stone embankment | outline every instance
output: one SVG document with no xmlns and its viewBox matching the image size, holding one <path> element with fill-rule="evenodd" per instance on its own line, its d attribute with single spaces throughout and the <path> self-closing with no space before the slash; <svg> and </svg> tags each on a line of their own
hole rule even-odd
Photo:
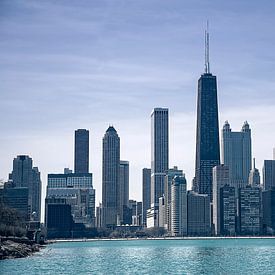
<svg viewBox="0 0 275 275">
<path fill-rule="evenodd" d="M 27 257 L 40 250 L 41 246 L 33 242 L 28 241 L 20 239 L 14 240 L 5 239 L 1 239 L 0 246 L 0 260 L 14 258 L 18 258 Z"/>
</svg>

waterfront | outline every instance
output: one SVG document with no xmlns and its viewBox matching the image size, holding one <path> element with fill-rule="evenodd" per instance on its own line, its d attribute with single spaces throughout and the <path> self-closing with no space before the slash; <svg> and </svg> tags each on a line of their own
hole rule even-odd
<svg viewBox="0 0 275 275">
<path fill-rule="evenodd" d="M 1 274 L 131 274 L 238 274 L 253 274 L 261 272 L 261 274 L 275 274 L 275 239 L 224 239 L 214 240 L 147 240 L 72 242 L 56 243 L 48 246 L 44 249 L 33 256 L 28 258 L 5 260 L 0 262 L 0 268 Z"/>
</svg>

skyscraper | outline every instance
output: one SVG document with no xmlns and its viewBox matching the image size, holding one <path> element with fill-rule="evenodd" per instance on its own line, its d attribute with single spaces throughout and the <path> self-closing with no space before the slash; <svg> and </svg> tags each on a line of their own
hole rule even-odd
<svg viewBox="0 0 275 275">
<path fill-rule="evenodd" d="M 235 201 L 235 188 L 230 186 L 229 185 L 229 167 L 224 165 L 220 165 L 213 168 L 213 222 L 215 229 L 215 235 L 234 235 L 235 233 L 236 202 Z"/>
<path fill-rule="evenodd" d="M 184 176 L 175 176 L 172 182 L 171 191 L 171 232 L 173 236 L 182 236 L 187 235 L 187 185 L 186 180 Z"/>
<path fill-rule="evenodd" d="M 263 227 L 264 233 L 270 234 L 274 235 L 275 231 L 275 188 L 272 188 L 272 189 L 265 191 L 262 192 L 262 196 L 263 214 Z"/>
<path fill-rule="evenodd" d="M 199 78 L 198 83 L 197 110 L 197 122 L 196 145 L 196 160 L 195 177 L 193 183 L 193 190 L 202 194 L 208 194 L 212 201 L 212 168 L 220 164 L 219 134 L 218 110 L 217 87 L 216 77 L 210 73 L 209 58 L 209 34 L 206 30 L 205 43 L 205 73 Z"/>
<path fill-rule="evenodd" d="M 85 129 L 79 129 L 75 131 L 75 153 L 74 172 L 77 173 L 89 173 L 89 131 Z"/>
<path fill-rule="evenodd" d="M 196 193 L 193 191 L 188 191 L 187 194 L 187 221 L 188 235 L 191 236 L 207 236 L 209 235 L 211 231 L 210 222 L 210 199 L 208 195 L 206 194 L 200 194 Z"/>
<path fill-rule="evenodd" d="M 168 169 L 169 151 L 169 146 L 168 133 L 169 129 L 168 114 L 168 108 L 155 108 L 151 114 L 151 204 L 155 204 L 157 207 L 159 198 L 164 194 L 164 178 Z"/>
<path fill-rule="evenodd" d="M 129 199 L 129 162 L 127 161 L 122 161 L 121 159 L 120 164 L 119 178 L 118 193 L 118 212 L 120 220 L 120 223 L 125 224 L 124 218 L 123 211 L 125 207 L 128 207 Z"/>
<path fill-rule="evenodd" d="M 150 209 L 151 203 L 151 169 L 145 168 L 143 168 L 142 171 L 142 216 L 143 224 L 146 225 L 146 214 L 148 209 Z"/>
<path fill-rule="evenodd" d="M 229 176 L 230 182 L 234 187 L 247 186 L 249 178 L 249 174 L 251 170 L 252 159 L 251 148 L 251 131 L 248 123 L 245 121 L 240 132 L 232 132 L 228 121 L 226 121 L 223 127 L 222 134 L 221 144 L 222 150 L 221 154 L 222 158 L 222 163 L 229 167 Z"/>
<path fill-rule="evenodd" d="M 260 175 L 259 171 L 256 167 L 255 162 L 255 157 L 253 160 L 253 167 L 249 174 L 249 185 L 251 185 L 255 187 L 260 187 Z"/>
<path fill-rule="evenodd" d="M 165 226 L 164 226 L 170 233 L 171 229 L 171 190 L 172 182 L 175 176 L 184 176 L 183 171 L 184 170 L 179 170 L 177 166 L 172 167 L 174 168 L 168 170 L 165 177 L 164 197 L 165 201 L 165 211 L 164 222 Z"/>
<path fill-rule="evenodd" d="M 240 234 L 247 235 L 251 235 L 260 234 L 261 228 L 261 189 L 258 187 L 253 187 L 248 185 L 245 187 L 239 188 L 238 205 L 238 210 L 239 226 Z"/>
<path fill-rule="evenodd" d="M 30 218 L 36 221 L 40 221 L 41 211 L 41 184 L 40 173 L 37 167 L 33 167 L 32 158 L 26 155 L 20 155 L 13 159 L 13 170 L 8 179 L 12 180 L 14 187 L 24 187 L 28 188 L 28 198 L 29 214 L 29 218 Z"/>
<path fill-rule="evenodd" d="M 275 160 L 264 160 L 263 173 L 263 186 L 264 190 L 271 190 L 274 186 L 275 188 Z"/>
<path fill-rule="evenodd" d="M 105 227 L 113 226 L 117 225 L 118 205 L 118 187 L 119 183 L 120 161 L 120 139 L 114 127 L 110 126 L 107 130 L 103 138 L 103 154 L 102 165 L 103 163 L 102 172 L 102 209 L 103 213 L 102 226 Z"/>
</svg>

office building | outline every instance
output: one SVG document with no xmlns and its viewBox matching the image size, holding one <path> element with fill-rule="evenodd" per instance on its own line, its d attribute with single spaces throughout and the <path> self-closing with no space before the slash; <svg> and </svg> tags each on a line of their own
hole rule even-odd
<svg viewBox="0 0 275 275">
<path fill-rule="evenodd" d="M 171 194 L 171 232 L 172 236 L 186 236 L 187 234 L 187 185 L 186 180 L 184 176 L 175 176 L 173 180 L 172 179 Z"/>
<path fill-rule="evenodd" d="M 150 209 L 151 205 L 151 169 L 145 168 L 143 168 L 142 171 L 142 215 L 143 225 L 146 225 L 146 214 L 148 209 Z"/>
<path fill-rule="evenodd" d="M 70 173 L 68 174 L 48 174 L 48 181 L 46 199 L 50 200 L 61 199 L 67 204 L 70 205 L 71 213 L 74 223 L 79 223 L 83 224 L 87 227 L 95 227 L 95 191 L 93 188 L 92 173 Z"/>
<path fill-rule="evenodd" d="M 79 129 L 75 131 L 75 152 L 74 171 L 76 173 L 89 173 L 89 131 L 85 129 Z"/>
<path fill-rule="evenodd" d="M 214 225 L 216 235 L 220 235 L 221 233 L 221 217 L 223 208 L 221 204 L 221 198 L 220 189 L 226 185 L 229 185 L 229 170 L 228 166 L 222 165 L 218 165 L 220 166 L 215 166 L 213 169 L 213 216 L 212 220 Z"/>
<path fill-rule="evenodd" d="M 169 129 L 168 112 L 168 108 L 155 108 L 151 114 L 151 204 L 158 205 L 159 196 L 160 198 L 164 193 L 164 178 L 168 169 L 169 153 L 169 146 L 168 133 Z"/>
<path fill-rule="evenodd" d="M 263 189 L 266 190 L 271 190 L 274 186 L 275 188 L 275 160 L 264 160 L 263 173 Z"/>
<path fill-rule="evenodd" d="M 258 187 L 253 187 L 249 185 L 240 189 L 239 187 L 238 208 L 239 228 L 240 234 L 245 235 L 256 235 L 260 234 L 261 230 L 261 189 Z"/>
<path fill-rule="evenodd" d="M 236 216 L 237 210 L 236 203 L 235 188 L 227 184 L 220 188 L 220 233 L 218 234 L 225 236 L 232 236 L 236 235 L 237 224 L 236 223 Z"/>
<path fill-rule="evenodd" d="M 272 189 L 268 190 L 262 192 L 262 197 L 263 215 L 263 232 L 266 234 L 271 235 L 275 235 L 275 188 L 273 187 Z"/>
<path fill-rule="evenodd" d="M 249 174 L 249 185 L 253 186 L 254 187 L 260 187 L 260 175 L 259 171 L 256 167 L 255 162 L 255 157 L 253 160 L 253 167 Z"/>
<path fill-rule="evenodd" d="M 118 202 L 118 191 L 120 168 L 120 139 L 114 127 L 110 126 L 107 130 L 103 138 L 103 155 L 102 178 L 102 209 L 103 213 L 102 226 L 105 227 L 112 227 L 117 225 L 118 211 L 119 207 Z"/>
<path fill-rule="evenodd" d="M 13 186 L 13 183 L 14 182 L 10 181 L 6 183 L 0 189 L 0 203 L 3 203 L 3 205 L 9 208 L 13 209 L 17 211 L 19 216 L 25 221 L 28 221 L 30 217 L 29 216 L 29 203 L 28 205 L 29 199 L 29 191 L 27 187 L 17 187 Z"/>
<path fill-rule="evenodd" d="M 165 177 L 164 195 L 165 203 L 165 208 L 164 225 L 165 229 L 169 230 L 167 231 L 170 232 L 171 232 L 171 190 L 172 182 L 175 176 L 184 176 L 183 171 L 178 169 L 178 167 L 176 166 L 172 167 L 174 168 L 168 170 Z"/>
<path fill-rule="evenodd" d="M 72 236 L 72 231 L 74 222 L 72 216 L 71 205 L 67 203 L 66 199 L 62 198 L 58 198 L 51 197 L 53 198 L 46 198 L 45 203 L 45 223 L 47 230 L 47 237 L 50 238 L 71 238 Z"/>
<path fill-rule="evenodd" d="M 158 213 L 159 217 L 159 222 L 158 226 L 162 228 L 166 227 L 165 226 L 165 200 L 164 196 L 163 196 L 159 198 L 159 209 Z"/>
<path fill-rule="evenodd" d="M 127 206 L 128 208 L 129 196 L 129 162 L 127 161 L 122 161 L 121 159 L 120 163 L 119 174 L 118 194 L 118 210 L 119 220 L 119 224 L 125 224 L 123 213 L 124 206 Z"/>
<path fill-rule="evenodd" d="M 26 155 L 20 155 L 13 159 L 13 170 L 9 176 L 9 180 L 13 182 L 13 187 L 19 188 L 23 187 L 28 188 L 28 211 L 29 219 L 35 221 L 40 221 L 41 213 L 41 184 L 40 173 L 37 167 L 33 167 L 33 163 L 32 158 Z"/>
<path fill-rule="evenodd" d="M 251 130 L 246 120 L 240 132 L 233 132 L 230 127 L 230 126 L 227 120 L 223 127 L 222 133 L 222 137 L 221 141 L 222 147 L 221 153 L 222 157 L 222 163 L 229 167 L 229 174 L 230 182 L 232 186 L 238 187 L 247 186 L 249 178 L 249 174 L 251 170 L 252 159 L 251 146 Z"/>
<path fill-rule="evenodd" d="M 102 226 L 102 205 L 100 202 L 98 207 L 96 207 L 96 226 L 97 228 L 101 228 Z"/>
<path fill-rule="evenodd" d="M 195 193 L 194 191 L 188 191 L 187 194 L 187 226 L 188 236 L 206 236 L 210 235 L 211 231 L 210 220 L 210 198 L 208 195 Z"/>
<path fill-rule="evenodd" d="M 205 53 L 206 51 L 205 66 L 205 73 L 201 75 L 198 81 L 197 111 L 196 147 L 195 177 L 193 181 L 193 191 L 203 194 L 207 194 L 212 201 L 212 168 L 220 164 L 219 130 L 218 113 L 217 84 L 216 77 L 210 73 L 209 56 L 209 34 L 207 30 L 206 35 L 206 46 Z"/>
</svg>

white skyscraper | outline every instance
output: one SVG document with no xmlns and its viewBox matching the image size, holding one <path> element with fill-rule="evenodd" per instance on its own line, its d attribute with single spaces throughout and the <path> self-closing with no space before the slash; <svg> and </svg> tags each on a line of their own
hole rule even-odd
<svg viewBox="0 0 275 275">
<path fill-rule="evenodd" d="M 173 236 L 182 236 L 187 235 L 187 185 L 186 180 L 184 176 L 175 176 L 172 182 L 171 189 L 171 232 Z"/>
<path fill-rule="evenodd" d="M 221 144 L 222 146 L 221 154 L 222 158 L 222 163 L 229 167 L 229 177 L 230 183 L 234 186 L 246 186 L 248 183 L 249 175 L 251 168 L 252 161 L 251 146 L 251 131 L 247 122 L 245 122 L 240 132 L 232 132 L 228 121 L 226 121 L 223 127 Z"/>
</svg>

